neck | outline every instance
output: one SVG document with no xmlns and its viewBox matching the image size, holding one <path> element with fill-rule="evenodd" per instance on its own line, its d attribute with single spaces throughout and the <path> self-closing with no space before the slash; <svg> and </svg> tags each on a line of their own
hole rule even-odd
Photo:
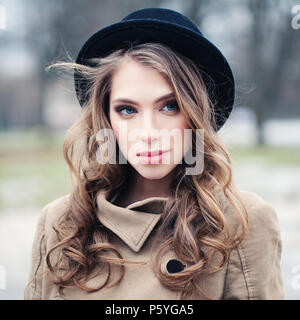
<svg viewBox="0 0 300 320">
<path fill-rule="evenodd" d="M 143 199 L 150 197 L 168 197 L 170 194 L 170 190 L 172 182 L 174 178 L 175 170 L 174 170 L 166 176 L 160 179 L 147 179 L 145 178 L 135 171 L 129 184 L 130 193 L 134 195 L 138 200 Z"/>
</svg>

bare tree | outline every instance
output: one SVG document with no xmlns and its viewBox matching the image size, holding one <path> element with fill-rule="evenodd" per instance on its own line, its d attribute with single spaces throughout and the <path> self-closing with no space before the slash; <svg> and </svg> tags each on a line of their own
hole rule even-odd
<svg viewBox="0 0 300 320">
<path fill-rule="evenodd" d="M 264 144 L 263 127 L 265 121 L 273 112 L 282 100 L 282 93 L 288 79 L 287 69 L 289 64 L 297 59 L 295 48 L 300 39 L 299 35 L 291 26 L 291 6 L 283 5 L 283 1 L 272 1 L 248 0 L 248 7 L 252 17 L 252 25 L 248 45 L 248 62 L 251 67 L 251 77 L 254 81 L 255 85 L 255 89 L 251 97 L 251 106 L 255 111 L 257 118 L 258 134 L 258 144 Z"/>
<path fill-rule="evenodd" d="M 230 11 L 242 6 L 249 14 L 252 22 L 251 27 L 243 32 L 245 38 L 235 40 L 239 42 L 239 48 L 234 55 L 238 60 L 243 62 L 236 70 L 235 76 L 238 88 L 246 82 L 246 88 L 250 82 L 250 93 L 238 92 L 242 97 L 242 101 L 252 108 L 256 115 L 258 132 L 258 144 L 264 144 L 263 126 L 266 120 L 273 116 L 281 116 L 284 112 L 280 108 L 289 106 L 288 113 L 297 108 L 293 114 L 300 116 L 300 112 L 297 106 L 300 98 L 299 91 L 296 84 L 300 77 L 300 66 L 297 53 L 299 52 L 300 44 L 299 30 L 294 30 L 291 26 L 291 10 L 293 1 L 266 0 L 244 0 L 243 2 L 231 0 L 226 2 L 218 0 L 213 1 L 201 0 L 193 0 L 186 2 L 184 9 L 184 13 L 190 18 L 202 29 L 203 22 L 207 16 L 213 15 L 217 16 L 220 23 L 222 23 L 222 17 L 226 18 Z M 231 45 L 235 46 L 234 38 L 231 38 Z M 243 28 L 243 26 L 238 24 L 235 29 Z M 285 91 L 289 92 L 288 100 L 286 97 Z M 244 45 L 240 45 L 243 39 Z M 239 98 L 236 103 L 240 103 Z M 290 72 L 291 68 L 294 72 Z"/>
</svg>

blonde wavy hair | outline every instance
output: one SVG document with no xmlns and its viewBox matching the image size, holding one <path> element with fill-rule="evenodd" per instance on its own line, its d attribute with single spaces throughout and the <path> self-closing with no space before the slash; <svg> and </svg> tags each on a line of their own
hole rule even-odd
<svg viewBox="0 0 300 320">
<path fill-rule="evenodd" d="M 231 250 L 240 244 L 244 237 L 247 229 L 247 211 L 232 178 L 231 160 L 218 135 L 214 128 L 215 120 L 214 109 L 199 69 L 191 60 L 160 43 L 145 43 L 131 46 L 115 51 L 106 57 L 93 59 L 93 67 L 72 62 L 58 62 L 51 65 L 47 69 L 55 67 L 76 72 L 87 79 L 90 85 L 88 89 L 89 98 L 86 102 L 78 119 L 67 132 L 63 145 L 63 153 L 70 170 L 73 183 L 68 210 L 61 217 L 54 227 L 59 240 L 47 253 L 46 262 L 54 283 L 59 286 L 59 290 L 62 294 L 65 287 L 77 287 L 88 292 L 92 292 L 117 285 L 123 278 L 126 266 L 143 263 L 124 259 L 117 247 L 110 243 L 110 231 L 101 224 L 95 212 L 99 209 L 96 200 L 99 192 L 106 191 L 112 192 L 125 184 L 131 173 L 131 164 L 101 164 L 97 161 L 96 152 L 102 148 L 97 138 L 97 133 L 104 128 L 111 128 L 108 111 L 112 75 L 125 57 L 130 57 L 141 64 L 152 67 L 167 79 L 173 88 L 179 108 L 193 132 L 193 149 L 195 144 L 194 135 L 197 129 L 204 129 L 204 169 L 200 175 L 186 175 L 184 161 L 175 168 L 177 172 L 172 185 L 172 194 L 166 203 L 153 240 L 153 248 L 157 249 L 156 254 L 151 257 L 153 271 L 163 286 L 181 292 L 181 299 L 193 299 L 199 295 L 205 299 L 211 299 L 202 289 L 198 279 L 203 275 L 217 272 L 228 261 Z M 182 272 L 168 274 L 161 271 L 161 260 L 164 254 L 171 249 L 186 266 Z M 241 232 L 237 234 L 230 229 L 224 215 L 224 203 L 220 202 L 217 195 L 222 192 L 236 210 Z M 97 287 L 89 287 L 85 284 L 90 278 L 96 276 L 94 270 L 107 270 L 106 280 Z M 116 282 L 111 281 L 113 267 L 118 268 L 119 272 Z M 217 264 L 212 262 L 217 252 L 220 258 Z M 55 250 L 59 251 L 59 256 L 51 257 Z"/>
</svg>

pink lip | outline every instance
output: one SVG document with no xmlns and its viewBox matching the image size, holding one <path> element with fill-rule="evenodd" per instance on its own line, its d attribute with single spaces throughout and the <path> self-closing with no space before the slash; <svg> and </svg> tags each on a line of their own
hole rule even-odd
<svg viewBox="0 0 300 320">
<path fill-rule="evenodd" d="M 137 156 L 144 156 L 151 157 L 155 156 L 160 155 L 163 153 L 167 152 L 166 150 L 164 151 L 160 150 L 157 150 L 153 151 L 147 151 L 139 153 L 137 153 Z"/>
</svg>

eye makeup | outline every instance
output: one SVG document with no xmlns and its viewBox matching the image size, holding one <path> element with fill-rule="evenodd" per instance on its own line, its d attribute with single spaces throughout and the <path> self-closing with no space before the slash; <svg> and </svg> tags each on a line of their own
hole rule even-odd
<svg viewBox="0 0 300 320">
<path fill-rule="evenodd" d="M 131 106 L 123 105 L 119 106 L 115 106 L 114 109 L 115 111 L 123 116 L 129 116 L 134 113 L 136 113 L 136 108 Z M 165 102 L 160 108 L 160 110 L 165 108 L 166 106 L 170 106 L 175 107 L 176 110 L 170 111 L 166 111 L 169 115 L 176 114 L 179 110 L 179 108 L 176 99 L 172 99 L 172 100 Z M 125 114 L 121 112 L 125 110 L 131 110 L 132 112 Z"/>
</svg>

